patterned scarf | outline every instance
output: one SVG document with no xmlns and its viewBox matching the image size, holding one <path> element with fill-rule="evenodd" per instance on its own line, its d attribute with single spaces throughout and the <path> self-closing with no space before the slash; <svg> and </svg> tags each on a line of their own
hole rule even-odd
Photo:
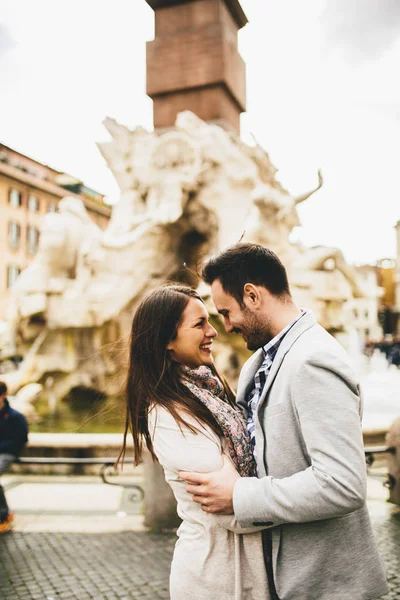
<svg viewBox="0 0 400 600">
<path fill-rule="evenodd" d="M 246 426 L 246 422 L 239 408 L 231 406 L 227 401 L 225 391 L 221 382 L 208 367 L 202 366 L 194 370 L 182 365 L 180 370 L 182 383 L 208 408 L 220 426 L 227 444 L 229 454 L 239 473 L 243 477 L 249 477 L 256 476 L 256 466 L 249 436 Z"/>
</svg>

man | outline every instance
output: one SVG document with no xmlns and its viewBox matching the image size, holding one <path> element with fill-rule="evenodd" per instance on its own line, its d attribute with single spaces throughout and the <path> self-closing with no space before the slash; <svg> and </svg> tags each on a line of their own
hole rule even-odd
<svg viewBox="0 0 400 600">
<path fill-rule="evenodd" d="M 5 383 L 0 382 L 0 475 L 5 472 L 11 463 L 15 461 L 23 447 L 27 441 L 28 426 L 25 418 L 21 413 L 11 408 L 7 399 L 7 387 Z M 4 490 L 0 483 L 0 533 L 5 533 L 11 529 L 14 516 L 10 511 L 5 496 Z"/>
<path fill-rule="evenodd" d="M 361 429 L 362 402 L 358 383 L 345 352 L 336 340 L 317 324 L 312 312 L 299 310 L 291 298 L 285 269 L 277 257 L 264 247 L 252 244 L 236 244 L 208 262 L 203 270 L 203 279 L 210 285 L 215 306 L 223 318 L 226 331 L 240 333 L 250 350 L 257 350 L 243 367 L 238 384 L 237 402 L 244 411 L 257 462 L 259 478 L 240 478 L 228 460 L 220 471 L 207 474 L 181 472 L 180 476 L 187 481 L 187 489 L 207 513 L 234 514 L 242 527 L 265 526 L 263 534 L 264 550 L 271 598 L 284 600 L 364 600 L 377 598 L 387 592 L 385 575 L 376 547 L 366 506 L 366 472 Z"/>
</svg>

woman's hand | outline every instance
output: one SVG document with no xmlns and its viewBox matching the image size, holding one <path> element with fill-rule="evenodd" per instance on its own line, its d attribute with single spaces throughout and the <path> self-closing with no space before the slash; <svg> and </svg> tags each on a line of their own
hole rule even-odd
<svg viewBox="0 0 400 600">
<path fill-rule="evenodd" d="M 203 511 L 211 513 L 226 514 L 233 514 L 233 491 L 236 481 L 240 477 L 230 459 L 225 455 L 223 455 L 223 465 L 221 469 L 208 473 L 202 473 L 183 471 L 179 471 L 179 477 L 186 482 L 186 491 L 192 495 L 193 501 L 200 504 Z"/>
</svg>

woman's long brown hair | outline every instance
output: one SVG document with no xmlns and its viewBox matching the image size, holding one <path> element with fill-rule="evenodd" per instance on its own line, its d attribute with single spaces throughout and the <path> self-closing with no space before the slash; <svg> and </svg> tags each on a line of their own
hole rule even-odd
<svg viewBox="0 0 400 600">
<path fill-rule="evenodd" d="M 134 448 L 134 464 L 138 465 L 142 458 L 144 442 L 154 461 L 157 461 L 148 427 L 148 410 L 155 404 L 161 406 L 170 412 L 179 425 L 184 425 L 194 432 L 198 431 L 181 416 L 182 411 L 194 416 L 199 423 L 208 425 L 217 435 L 222 435 L 222 430 L 213 415 L 180 380 L 179 365 L 170 359 L 167 347 L 170 341 L 175 339 L 185 309 L 191 298 L 202 300 L 198 293 L 186 286 L 168 284 L 154 291 L 139 304 L 133 318 L 130 343 L 130 356 L 126 387 L 126 418 L 123 445 L 116 464 L 125 457 L 127 432 L 132 432 Z M 225 381 L 217 373 L 213 366 L 212 371 L 219 377 L 224 386 L 228 402 L 234 405 L 234 395 Z"/>
</svg>

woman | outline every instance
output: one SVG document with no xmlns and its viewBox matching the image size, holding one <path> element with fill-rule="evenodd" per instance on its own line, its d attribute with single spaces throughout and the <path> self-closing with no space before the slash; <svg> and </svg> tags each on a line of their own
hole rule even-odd
<svg viewBox="0 0 400 600">
<path fill-rule="evenodd" d="M 264 600 L 269 597 L 263 557 L 260 528 L 242 529 L 233 516 L 215 515 L 204 512 L 186 491 L 185 484 L 178 476 L 179 470 L 214 471 L 222 466 L 224 456 L 232 461 L 241 476 L 254 476 L 256 471 L 245 422 L 235 404 L 232 392 L 219 378 L 213 365 L 212 342 L 217 333 L 208 320 L 208 313 L 199 295 L 192 289 L 177 285 L 167 285 L 151 293 L 138 307 L 133 319 L 130 352 L 130 363 L 127 384 L 127 412 L 122 457 L 125 451 L 127 431 L 131 430 L 134 443 L 134 459 L 136 466 L 142 458 L 144 441 L 153 458 L 162 464 L 166 478 L 176 497 L 178 514 L 182 520 L 171 566 L 170 588 L 171 600 Z"/>
</svg>

